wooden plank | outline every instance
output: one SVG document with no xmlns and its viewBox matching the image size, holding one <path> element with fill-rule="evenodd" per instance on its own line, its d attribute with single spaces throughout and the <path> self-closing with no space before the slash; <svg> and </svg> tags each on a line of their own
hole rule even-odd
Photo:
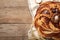
<svg viewBox="0 0 60 40">
<path fill-rule="evenodd" d="M 27 7 L 25 6 L 19 6 L 21 7 L 16 7 L 6 8 L 0 9 L 0 23 L 27 23 L 31 23 L 31 19 L 32 21 L 31 16 Z M 27 21 L 28 21 L 29 22 L 27 22 Z"/>
<path fill-rule="evenodd" d="M 7 7 L 11 7 L 22 6 L 27 6 L 27 0 L 0 0 L 0 8 Z"/>
<path fill-rule="evenodd" d="M 22 40 L 22 37 L 16 36 L 12 36 L 14 37 L 10 36 L 8 37 L 0 37 L 0 40 Z"/>
<path fill-rule="evenodd" d="M 29 28 L 30 30 L 31 24 L 0 24 L 0 37 L 6 36 L 4 37 L 9 36 L 27 36 L 28 32 Z"/>
</svg>

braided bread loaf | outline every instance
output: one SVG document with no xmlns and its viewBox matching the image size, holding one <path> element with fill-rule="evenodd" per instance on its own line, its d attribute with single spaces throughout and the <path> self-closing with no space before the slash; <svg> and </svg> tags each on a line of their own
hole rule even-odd
<svg viewBox="0 0 60 40">
<path fill-rule="evenodd" d="M 34 20 L 34 25 L 37 30 L 42 37 L 55 37 L 60 38 L 60 2 L 54 2 L 48 1 L 50 2 L 40 3 L 39 7 L 36 12 L 36 14 Z"/>
</svg>

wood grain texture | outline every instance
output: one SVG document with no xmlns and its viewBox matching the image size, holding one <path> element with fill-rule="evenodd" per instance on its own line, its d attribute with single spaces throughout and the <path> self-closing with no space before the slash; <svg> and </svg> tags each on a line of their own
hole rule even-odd
<svg viewBox="0 0 60 40">
<path fill-rule="evenodd" d="M 31 15 L 30 15 L 27 7 L 18 7 L 16 8 L 10 8 L 0 9 L 0 23 L 27 23 L 31 23 Z M 27 22 L 27 21 L 28 21 L 29 22 Z"/>
<path fill-rule="evenodd" d="M 0 24 L 0 37 L 5 36 L 27 36 L 28 32 L 29 28 L 30 30 L 31 24 Z"/>
<path fill-rule="evenodd" d="M 27 0 L 0 0 L 0 8 L 7 7 L 11 7 L 22 6 L 27 6 Z"/>
<path fill-rule="evenodd" d="M 28 37 L 26 37 L 29 29 L 30 29 L 32 20 L 31 15 L 29 11 L 27 0 L 0 0 L 0 40 L 28 40 Z"/>
<path fill-rule="evenodd" d="M 27 4 L 27 0 L 0 0 L 1 1 L 0 4 L 0 23 L 27 23 L 31 23 L 31 16 L 29 12 L 29 10 Z M 27 22 L 27 21 L 28 21 L 29 22 Z"/>
<path fill-rule="evenodd" d="M 22 40 L 23 39 L 22 36 L 12 36 L 8 37 L 0 37 L 0 40 Z"/>
<path fill-rule="evenodd" d="M 28 40 L 28 37 L 26 36 L 8 36 L 10 37 L 6 36 L 8 37 L 0 37 L 0 40 Z"/>
</svg>

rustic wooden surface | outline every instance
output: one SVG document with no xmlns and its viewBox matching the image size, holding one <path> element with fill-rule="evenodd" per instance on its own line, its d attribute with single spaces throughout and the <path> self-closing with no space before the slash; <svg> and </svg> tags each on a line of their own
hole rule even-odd
<svg viewBox="0 0 60 40">
<path fill-rule="evenodd" d="M 27 34 L 29 29 L 31 25 L 32 17 L 31 19 L 31 14 L 29 12 L 27 0 L 0 0 L 0 40 L 28 40 Z"/>
</svg>

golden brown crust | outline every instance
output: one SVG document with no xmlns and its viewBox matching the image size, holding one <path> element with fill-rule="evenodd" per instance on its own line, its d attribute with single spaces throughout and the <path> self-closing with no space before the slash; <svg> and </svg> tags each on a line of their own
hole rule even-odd
<svg viewBox="0 0 60 40">
<path fill-rule="evenodd" d="M 60 25 L 60 21 L 59 23 L 59 26 L 57 28 L 54 23 L 50 20 L 54 14 L 51 12 L 51 8 L 55 8 L 55 7 L 59 9 L 60 11 L 60 2 L 44 2 L 46 3 L 41 3 L 39 6 L 39 7 L 36 12 L 36 14 L 34 20 L 34 24 L 40 35 L 44 37 L 60 37 L 60 27 L 59 29 Z M 48 13 L 46 14 L 45 12 L 46 12 Z M 47 10 L 45 11 L 43 10 Z M 60 15 L 60 14 L 59 13 L 59 15 Z"/>
</svg>

